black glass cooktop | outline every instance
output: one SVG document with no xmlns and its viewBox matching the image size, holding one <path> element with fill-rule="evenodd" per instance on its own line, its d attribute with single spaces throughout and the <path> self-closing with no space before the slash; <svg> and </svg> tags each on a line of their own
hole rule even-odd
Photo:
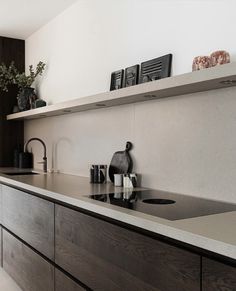
<svg viewBox="0 0 236 291">
<path fill-rule="evenodd" d="M 236 211 L 236 204 L 225 203 L 212 200 L 177 194 L 162 191 L 154 190 L 144 190 L 140 191 L 130 190 L 125 190 L 124 192 L 120 192 L 100 195 L 90 195 L 89 198 L 121 207 L 130 209 L 155 216 L 170 220 L 176 220 L 196 217 L 220 213 L 228 212 L 232 211 Z"/>
</svg>

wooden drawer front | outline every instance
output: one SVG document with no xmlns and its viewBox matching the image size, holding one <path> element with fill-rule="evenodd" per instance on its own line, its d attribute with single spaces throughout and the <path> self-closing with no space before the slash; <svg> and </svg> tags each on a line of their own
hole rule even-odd
<svg viewBox="0 0 236 291">
<path fill-rule="evenodd" d="M 203 274 L 202 275 L 202 291 L 236 291 L 236 267 L 229 266 L 219 262 L 205 258 L 203 258 L 202 265 Z"/>
<path fill-rule="evenodd" d="M 199 256 L 139 234 L 114 225 L 73 210 L 60 206 L 56 205 L 56 221 L 55 230 L 56 234 L 55 241 L 56 245 L 55 252 L 55 259 L 56 263 L 93 290 L 110 291 L 122 290 L 149 291 L 155 290 L 162 291 L 190 291 L 200 290 L 200 258 Z"/>
<path fill-rule="evenodd" d="M 15 281 L 24 291 L 54 291 L 54 267 L 52 266 L 45 260 L 6 231 L 3 229 L 3 267 L 5 270 Z"/>
<path fill-rule="evenodd" d="M 49 258 L 54 260 L 54 204 L 50 202 L 7 186 L 2 185 L 2 190 L 3 219 L 3 225 L 14 233 L 28 243 L 37 250 Z"/>
<path fill-rule="evenodd" d="M 87 290 L 85 289 L 76 283 L 71 279 L 63 273 L 57 269 L 55 269 L 55 291 L 83 291 Z"/>
</svg>

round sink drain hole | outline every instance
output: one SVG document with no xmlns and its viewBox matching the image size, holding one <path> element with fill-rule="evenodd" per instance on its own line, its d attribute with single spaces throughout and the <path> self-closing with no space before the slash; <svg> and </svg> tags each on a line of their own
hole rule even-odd
<svg viewBox="0 0 236 291">
<path fill-rule="evenodd" d="M 174 204 L 176 201 L 168 199 L 145 199 L 141 201 L 148 204 L 162 204 L 160 205 Z"/>
</svg>

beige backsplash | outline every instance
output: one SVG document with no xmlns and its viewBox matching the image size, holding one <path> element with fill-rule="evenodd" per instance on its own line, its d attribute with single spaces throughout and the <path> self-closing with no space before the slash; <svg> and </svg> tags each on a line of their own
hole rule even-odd
<svg viewBox="0 0 236 291">
<path fill-rule="evenodd" d="M 39 119 L 25 122 L 25 138 L 36 137 L 42 138 L 47 143 L 48 161 L 49 169 L 53 168 L 65 173 L 85 176 L 89 176 L 89 165 L 93 163 L 109 164 L 113 153 L 118 150 L 124 149 L 126 141 L 131 141 L 134 145 L 132 152 L 134 163 L 134 171 L 142 174 L 142 186 L 156 188 L 170 191 L 228 201 L 235 202 L 236 176 L 236 101 L 235 96 L 236 88 L 231 88 L 176 97 L 136 104 L 84 112 L 55 117 Z M 35 161 L 35 168 L 41 168 L 36 162 L 41 161 L 43 152 L 40 144 L 35 141 L 32 145 Z"/>
</svg>

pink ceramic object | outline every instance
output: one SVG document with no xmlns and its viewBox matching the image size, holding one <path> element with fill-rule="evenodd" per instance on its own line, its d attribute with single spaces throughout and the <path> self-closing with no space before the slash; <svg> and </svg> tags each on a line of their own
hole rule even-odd
<svg viewBox="0 0 236 291">
<path fill-rule="evenodd" d="M 213 52 L 210 56 L 211 60 L 211 65 L 214 66 L 220 65 L 228 63 L 230 63 L 230 56 L 228 52 L 223 50 L 221 50 Z"/>
<path fill-rule="evenodd" d="M 206 56 L 197 56 L 199 57 L 195 57 L 193 61 L 192 67 L 192 71 L 195 71 L 211 67 L 211 61 L 210 57 Z"/>
</svg>

